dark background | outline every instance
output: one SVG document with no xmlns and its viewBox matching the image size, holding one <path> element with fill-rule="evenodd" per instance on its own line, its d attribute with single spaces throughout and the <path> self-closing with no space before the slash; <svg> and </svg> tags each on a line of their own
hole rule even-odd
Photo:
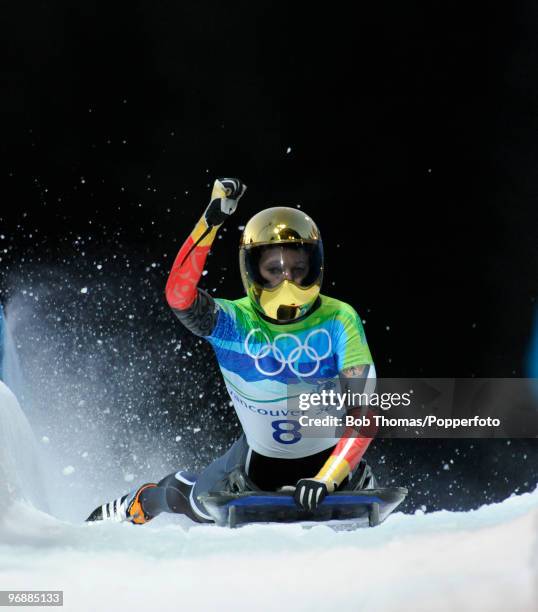
<svg viewBox="0 0 538 612">
<path fill-rule="evenodd" d="M 210 184 L 219 176 L 240 176 L 250 187 L 210 257 L 205 285 L 222 298 L 242 296 L 237 260 L 239 229 L 256 211 L 273 204 L 299 205 L 317 221 L 324 239 L 327 269 L 324 292 L 350 303 L 361 313 L 379 376 L 522 376 L 529 373 L 527 356 L 537 289 L 537 198 L 538 8 L 530 2 L 479 7 L 467 4 L 383 2 L 353 10 L 343 5 L 262 2 L 18 2 L 2 9 L 3 68 L 0 239 L 0 289 L 9 314 L 21 312 L 18 342 L 22 360 L 42 391 L 55 370 L 70 371 L 83 396 L 88 372 L 80 358 L 99 364 L 112 388 L 113 408 L 129 426 L 116 432 L 119 439 L 143 446 L 147 432 L 182 431 L 202 414 L 215 419 L 214 428 L 203 437 L 185 439 L 183 450 L 170 452 L 170 466 L 186 457 L 197 468 L 225 447 L 237 432 L 212 355 L 176 323 L 164 303 L 163 288 L 172 259 L 207 204 Z M 535 441 L 399 442 L 377 441 L 368 455 L 385 477 L 415 487 L 410 510 L 423 504 L 429 507 L 470 507 L 537 484 Z M 127 376 L 143 382 L 144 393 L 122 387 Z M 45 397 L 34 389 L 35 414 L 45 411 Z M 147 406 L 167 406 L 158 420 Z M 125 417 L 125 404 L 138 418 Z"/>
</svg>

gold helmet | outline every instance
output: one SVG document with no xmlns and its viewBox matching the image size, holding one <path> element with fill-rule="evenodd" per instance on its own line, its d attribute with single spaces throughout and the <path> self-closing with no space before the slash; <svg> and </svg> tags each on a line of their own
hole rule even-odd
<svg viewBox="0 0 538 612">
<path fill-rule="evenodd" d="M 240 269 L 245 291 L 257 309 L 271 319 L 281 322 L 290 322 L 306 314 L 313 306 L 320 292 L 323 274 L 323 251 L 320 233 L 314 221 L 307 215 L 298 209 L 286 207 L 274 207 L 262 211 L 254 216 L 246 225 L 240 242 Z"/>
</svg>

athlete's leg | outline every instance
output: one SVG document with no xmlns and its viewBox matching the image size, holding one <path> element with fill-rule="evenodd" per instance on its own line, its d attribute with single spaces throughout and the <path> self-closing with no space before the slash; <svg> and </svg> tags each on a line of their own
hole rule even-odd
<svg viewBox="0 0 538 612">
<path fill-rule="evenodd" d="M 196 479 L 196 475 L 181 471 L 170 474 L 157 483 L 156 487 L 145 489 L 140 496 L 140 502 L 145 514 L 152 518 L 164 512 L 183 514 L 187 516 L 191 519 L 198 522 L 205 522 L 193 512 L 190 502 L 190 497 L 194 483 Z"/>
<path fill-rule="evenodd" d="M 210 492 L 225 490 L 228 484 L 228 477 L 231 472 L 244 467 L 248 452 L 248 447 L 245 437 L 241 436 L 224 455 L 213 462 L 197 476 L 181 471 L 170 474 L 157 483 L 148 483 L 113 501 L 100 506 L 93 511 L 87 520 L 91 522 L 104 520 L 129 521 L 138 524 L 146 523 L 163 512 L 183 514 L 197 522 L 212 522 L 211 517 L 196 496 Z"/>
<path fill-rule="evenodd" d="M 226 454 L 216 460 L 200 473 L 193 488 L 190 499 L 192 510 L 202 519 L 212 521 L 211 517 L 207 512 L 202 503 L 197 497 L 211 492 L 227 490 L 229 483 L 228 475 L 237 470 L 244 470 L 249 453 L 249 449 L 244 433 L 232 446 Z"/>
<path fill-rule="evenodd" d="M 175 472 L 165 477 L 154 487 L 145 489 L 140 496 L 140 502 L 145 514 L 153 518 L 163 512 L 184 514 L 194 521 L 201 522 L 212 522 L 212 518 L 207 512 L 197 497 L 211 491 L 219 491 L 225 489 L 228 475 L 235 470 L 244 466 L 248 450 L 245 438 L 241 436 L 225 454 L 214 461 L 197 476 L 186 472 Z"/>
</svg>

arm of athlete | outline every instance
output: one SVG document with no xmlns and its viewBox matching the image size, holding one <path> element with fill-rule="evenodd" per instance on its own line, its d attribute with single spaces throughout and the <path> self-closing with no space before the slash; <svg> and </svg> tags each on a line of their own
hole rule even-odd
<svg viewBox="0 0 538 612">
<path fill-rule="evenodd" d="M 295 502 L 305 510 L 315 510 L 327 494 L 332 493 L 355 468 L 365 453 L 375 434 L 375 428 L 358 428 L 354 426 L 348 426 L 328 459 L 315 477 L 302 479 L 297 483 L 295 493 Z M 346 392 L 349 387 L 344 379 L 351 379 L 354 387 L 353 392 L 363 392 L 371 365 L 360 365 L 347 368 L 340 372 L 341 379 L 344 383 L 342 391 Z M 359 407 L 352 407 L 347 409 L 347 413 L 357 416 L 360 411 Z M 365 380 L 361 390 L 357 389 L 357 383 L 361 384 Z"/>
<path fill-rule="evenodd" d="M 165 293 L 168 304 L 180 320 L 189 330 L 198 335 L 209 335 L 215 326 L 217 314 L 213 298 L 207 293 L 197 287 L 209 252 L 219 227 L 235 210 L 239 200 L 246 190 L 246 186 L 238 179 L 223 178 L 215 180 L 209 205 L 180 250 L 175 260 L 166 285 Z"/>
</svg>

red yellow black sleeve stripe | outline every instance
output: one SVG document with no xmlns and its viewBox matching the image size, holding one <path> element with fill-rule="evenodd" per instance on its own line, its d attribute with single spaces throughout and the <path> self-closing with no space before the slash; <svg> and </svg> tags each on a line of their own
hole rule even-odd
<svg viewBox="0 0 538 612">
<path fill-rule="evenodd" d="M 375 427 L 357 429 L 354 427 L 347 427 L 342 437 L 337 444 L 332 453 L 323 466 L 315 478 L 328 484 L 330 488 L 338 486 L 358 464 L 366 451 L 375 434 Z"/>
<path fill-rule="evenodd" d="M 218 227 L 209 227 L 202 216 L 181 248 L 175 260 L 167 282 L 165 293 L 168 304 L 173 308 L 179 310 L 184 310 L 190 307 L 197 296 L 197 286 L 202 274 L 206 259 L 217 232 Z"/>
</svg>

